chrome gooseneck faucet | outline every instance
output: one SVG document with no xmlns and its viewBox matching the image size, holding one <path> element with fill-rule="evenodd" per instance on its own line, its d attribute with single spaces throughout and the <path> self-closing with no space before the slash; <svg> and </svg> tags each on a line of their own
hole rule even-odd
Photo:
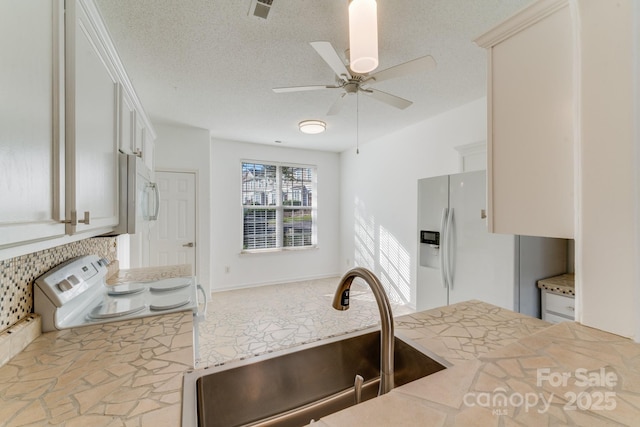
<svg viewBox="0 0 640 427">
<path fill-rule="evenodd" d="M 388 298 L 382 285 L 378 278 L 369 270 L 361 267 L 357 267 L 347 272 L 342 278 L 335 293 L 333 301 L 333 307 L 337 310 L 347 310 L 349 307 L 349 295 L 351 284 L 356 277 L 363 279 L 369 286 L 373 293 L 377 303 L 381 320 L 381 367 L 380 365 L 381 378 L 378 395 L 386 394 L 394 388 L 394 327 L 391 307 Z"/>
</svg>

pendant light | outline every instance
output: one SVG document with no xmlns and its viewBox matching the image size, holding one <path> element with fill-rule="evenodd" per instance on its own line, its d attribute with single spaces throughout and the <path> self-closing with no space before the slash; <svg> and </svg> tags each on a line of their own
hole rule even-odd
<svg viewBox="0 0 640 427">
<path fill-rule="evenodd" d="M 350 50 L 350 68 L 355 73 L 362 74 L 369 73 L 378 67 L 378 46 L 377 23 L 377 5 L 376 0 L 351 0 L 349 6 L 349 28 Z"/>
</svg>

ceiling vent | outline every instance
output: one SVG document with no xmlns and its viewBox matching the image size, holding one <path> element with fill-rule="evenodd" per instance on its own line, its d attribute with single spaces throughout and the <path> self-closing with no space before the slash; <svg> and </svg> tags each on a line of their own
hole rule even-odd
<svg viewBox="0 0 640 427">
<path fill-rule="evenodd" d="M 273 1 L 274 0 L 252 0 L 249 14 L 250 13 L 259 18 L 266 19 L 270 11 Z"/>
</svg>

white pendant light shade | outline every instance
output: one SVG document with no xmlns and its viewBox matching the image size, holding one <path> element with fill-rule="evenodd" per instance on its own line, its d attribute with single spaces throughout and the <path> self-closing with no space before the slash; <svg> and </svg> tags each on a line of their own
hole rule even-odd
<svg viewBox="0 0 640 427">
<path fill-rule="evenodd" d="M 378 65 L 378 46 L 377 23 L 377 4 L 375 0 L 351 0 L 349 7 L 349 27 L 350 49 L 350 67 L 353 72 L 361 74 L 367 73 L 373 71 Z"/>
<path fill-rule="evenodd" d="M 322 121 L 316 120 L 306 120 L 299 123 L 299 130 L 304 133 L 309 134 L 316 134 L 324 132 L 326 128 L 326 123 Z"/>
</svg>

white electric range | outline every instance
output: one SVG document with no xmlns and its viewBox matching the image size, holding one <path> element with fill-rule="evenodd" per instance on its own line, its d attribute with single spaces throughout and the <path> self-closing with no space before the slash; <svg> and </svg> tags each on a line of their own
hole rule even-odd
<svg viewBox="0 0 640 427">
<path fill-rule="evenodd" d="M 95 255 L 76 257 L 58 266 L 36 279 L 34 286 L 34 311 L 41 315 L 43 332 L 152 316 L 187 310 L 194 312 L 194 343 L 197 361 L 197 323 L 205 317 L 207 299 L 203 288 L 196 283 L 195 277 L 177 277 L 148 282 L 134 282 L 108 286 L 105 281 L 108 261 Z M 198 313 L 198 290 L 202 291 L 204 308 L 203 313 Z"/>
</svg>

